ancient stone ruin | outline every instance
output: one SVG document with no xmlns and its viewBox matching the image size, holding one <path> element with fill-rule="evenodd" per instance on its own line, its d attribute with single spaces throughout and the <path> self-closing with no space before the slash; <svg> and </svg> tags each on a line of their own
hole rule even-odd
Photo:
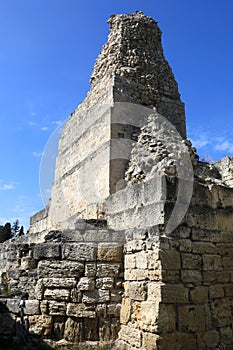
<svg viewBox="0 0 233 350">
<path fill-rule="evenodd" d="M 52 347 L 59 345 L 107 345 L 120 350 L 140 349 L 149 350 L 182 350 L 233 349 L 233 159 L 229 156 L 214 164 L 200 162 L 195 149 L 186 137 L 185 111 L 172 70 L 164 57 L 161 42 L 161 32 L 156 22 L 141 12 L 129 15 L 114 15 L 109 18 L 110 31 L 109 38 L 96 61 L 91 78 L 91 88 L 86 98 L 70 116 L 66 123 L 60 140 L 51 199 L 46 208 L 32 216 L 29 235 L 0 244 L 0 284 L 2 296 L 0 300 L 0 334 L 17 338 L 20 320 L 18 305 L 22 292 L 30 294 L 24 305 L 24 326 L 30 334 L 38 335 Z"/>
</svg>

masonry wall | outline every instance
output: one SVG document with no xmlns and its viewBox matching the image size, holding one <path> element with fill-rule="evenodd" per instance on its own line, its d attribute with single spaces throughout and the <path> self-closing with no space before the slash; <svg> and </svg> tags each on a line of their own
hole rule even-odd
<svg viewBox="0 0 233 350">
<path fill-rule="evenodd" d="M 232 251 L 233 247 L 232 212 L 232 189 L 195 183 L 193 199 L 187 215 L 182 224 L 172 234 L 166 234 L 162 227 L 156 227 L 134 233 L 134 239 L 127 242 L 125 246 L 125 293 L 122 301 L 121 316 L 121 328 L 118 341 L 118 349 L 125 349 L 167 350 L 188 349 L 233 349 L 233 331 L 232 322 L 233 304 Z"/>
</svg>

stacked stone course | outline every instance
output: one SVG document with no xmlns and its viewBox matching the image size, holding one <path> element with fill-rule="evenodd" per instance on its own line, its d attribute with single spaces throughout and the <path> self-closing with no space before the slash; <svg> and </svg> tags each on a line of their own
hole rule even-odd
<svg viewBox="0 0 233 350">
<path fill-rule="evenodd" d="M 96 344 L 109 344 L 120 350 L 233 350 L 233 196 L 232 157 L 227 157 L 213 165 L 200 161 L 195 149 L 186 138 L 184 109 L 173 74 L 163 55 L 160 30 L 154 20 L 138 11 L 136 14 L 112 16 L 109 21 L 111 30 L 108 40 L 95 64 L 91 78 L 92 88 L 84 101 L 70 116 L 64 129 L 60 142 L 51 201 L 46 208 L 31 218 L 30 235 L 0 244 L 0 288 L 5 297 L 0 299 L 0 334 L 7 336 L 17 336 L 19 317 L 19 296 L 24 291 L 30 293 L 24 309 L 26 323 L 30 332 L 39 335 L 53 345 Z M 188 207 L 172 230 L 166 228 L 178 200 Z M 132 140 L 132 146 L 125 159 L 126 148 L 122 147 L 124 138 Z M 88 189 L 96 189 L 97 182 L 98 201 L 94 202 Z M 185 195 L 193 184 L 193 193 L 189 203 Z M 189 161 L 187 169 L 183 167 L 186 155 Z M 116 184 L 120 179 L 124 184 L 118 189 Z M 11 293 L 15 296 L 9 299 L 5 295 Z M 112 157 L 117 152 L 119 160 Z M 112 147 L 116 139 L 118 147 Z M 93 166 L 100 163 L 95 172 Z"/>
</svg>

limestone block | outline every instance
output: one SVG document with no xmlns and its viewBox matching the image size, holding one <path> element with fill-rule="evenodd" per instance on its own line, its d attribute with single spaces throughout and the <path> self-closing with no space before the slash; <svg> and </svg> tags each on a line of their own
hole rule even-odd
<svg viewBox="0 0 233 350">
<path fill-rule="evenodd" d="M 202 335 L 200 337 L 198 340 L 198 348 L 207 348 L 216 349 L 219 344 L 220 339 L 220 335 L 218 331 L 214 330 L 211 330 L 206 332 Z"/>
<path fill-rule="evenodd" d="M 195 254 L 213 254 L 217 253 L 217 249 L 215 245 L 213 243 L 203 242 L 193 242 L 192 248 L 192 252 Z"/>
<path fill-rule="evenodd" d="M 220 328 L 221 343 L 229 345 L 232 345 L 233 334 L 233 330 L 231 325 L 230 327 L 224 327 Z"/>
<path fill-rule="evenodd" d="M 114 285 L 114 278 L 112 277 L 103 277 L 101 278 L 97 278 L 96 281 L 96 288 L 101 289 L 113 289 Z"/>
<path fill-rule="evenodd" d="M 209 323 L 208 314 L 204 305 L 181 305 L 183 306 L 179 306 L 178 313 L 178 326 L 180 331 L 197 332 L 203 332 L 209 329 Z"/>
<path fill-rule="evenodd" d="M 78 278 L 84 271 L 84 264 L 80 262 L 60 261 L 40 261 L 38 264 L 38 272 L 39 278 L 43 278 L 47 277 L 54 278 Z"/>
<path fill-rule="evenodd" d="M 174 305 L 160 303 L 159 306 L 159 314 L 157 324 L 158 322 L 158 331 L 163 333 L 175 331 L 176 327 L 176 310 Z"/>
<path fill-rule="evenodd" d="M 83 327 L 82 320 L 76 319 L 70 317 L 66 320 L 65 325 L 64 336 L 65 340 L 66 340 L 70 342 L 74 342 L 78 343 L 82 341 L 83 339 Z"/>
<path fill-rule="evenodd" d="M 191 252 L 192 250 L 192 241 L 188 239 L 181 239 L 183 240 L 179 240 L 179 244 L 178 245 L 179 251 L 184 252 Z"/>
<path fill-rule="evenodd" d="M 95 277 L 96 275 L 96 269 L 97 271 L 96 263 L 86 263 L 85 266 L 85 276 L 88 277 Z"/>
<path fill-rule="evenodd" d="M 183 254 L 181 255 L 182 261 L 182 268 L 185 269 L 196 270 L 200 270 L 202 262 L 201 257 L 200 255 L 194 254 Z"/>
<path fill-rule="evenodd" d="M 48 302 L 47 300 L 43 300 L 41 301 L 40 302 L 40 310 L 41 314 L 48 314 Z"/>
<path fill-rule="evenodd" d="M 51 300 L 64 301 L 68 301 L 70 297 L 70 290 L 66 289 L 45 289 L 44 296 L 45 299 Z"/>
<path fill-rule="evenodd" d="M 190 291 L 190 296 L 191 302 L 198 304 L 199 303 L 203 303 L 208 302 L 208 287 L 204 286 L 197 286 L 196 288 Z"/>
<path fill-rule="evenodd" d="M 65 302 L 49 301 L 48 304 L 48 309 L 49 315 L 55 315 L 59 316 L 60 315 L 66 315 L 66 311 L 67 305 Z"/>
<path fill-rule="evenodd" d="M 122 325 L 119 334 L 119 338 L 126 342 L 126 343 L 130 344 L 131 348 L 136 347 L 136 348 L 140 348 L 141 344 L 141 331 L 138 329 L 134 328 L 130 326 Z"/>
<path fill-rule="evenodd" d="M 203 255 L 203 270 L 207 270 L 210 271 L 212 270 L 217 271 L 225 269 L 226 267 L 224 264 L 224 262 L 221 256 L 217 255 L 209 255 L 205 254 L 207 255 Z"/>
<path fill-rule="evenodd" d="M 145 245 L 146 245 L 145 241 L 139 240 L 132 240 L 134 241 L 130 241 L 126 243 L 124 248 L 126 253 L 134 253 L 140 251 L 145 250 Z"/>
<path fill-rule="evenodd" d="M 193 227 L 192 230 L 192 239 L 193 241 L 208 242 L 212 241 L 211 238 L 211 232 L 209 230 L 205 230 L 200 228 L 197 228 Z"/>
<path fill-rule="evenodd" d="M 126 269 L 125 272 L 125 280 L 132 281 L 144 281 L 148 276 L 149 278 L 151 273 L 151 279 L 153 279 L 155 278 L 156 280 L 159 275 L 160 277 L 160 275 L 159 271 L 150 270 L 140 269 Z M 155 277 L 153 278 L 153 275 L 155 275 Z"/>
<path fill-rule="evenodd" d="M 161 289 L 161 301 L 164 303 L 174 303 L 178 304 L 187 303 L 189 302 L 189 289 L 184 287 L 183 285 L 177 284 L 169 284 L 163 285 L 162 283 L 161 287 L 159 284 L 157 288 Z M 149 288 L 148 290 L 148 298 L 149 296 Z"/>
<path fill-rule="evenodd" d="M 121 306 L 121 304 L 117 303 L 110 303 L 112 304 L 108 304 L 107 307 L 107 314 L 113 317 L 119 318 L 120 314 Z"/>
<path fill-rule="evenodd" d="M 161 262 L 159 260 L 159 255 L 158 251 L 148 251 L 148 269 L 156 270 L 155 269 L 161 268 Z"/>
<path fill-rule="evenodd" d="M 160 277 L 156 279 L 157 281 L 162 280 L 163 282 L 170 283 L 180 283 L 180 270 L 164 270 L 162 271 L 161 272 L 161 277 Z M 150 278 L 151 280 L 155 280 L 154 279 L 155 278 Z"/>
<path fill-rule="evenodd" d="M 75 303 L 77 303 L 75 302 L 80 303 L 82 299 L 82 292 L 76 288 L 75 288 L 71 289 L 70 297 L 71 301 L 71 302 Z"/>
<path fill-rule="evenodd" d="M 215 299 L 211 304 L 211 310 L 212 316 L 216 323 L 218 327 L 226 327 L 231 326 L 232 322 L 231 309 L 231 303 L 229 299 L 230 298 L 223 298 L 219 299 Z"/>
<path fill-rule="evenodd" d="M 43 277 L 42 282 L 44 286 L 44 287 L 51 288 L 72 288 L 76 286 L 76 282 L 77 283 L 75 278 L 44 278 Z"/>
<path fill-rule="evenodd" d="M 111 302 L 121 302 L 123 293 L 124 293 L 124 290 L 122 289 L 111 289 L 110 294 L 110 298 Z"/>
<path fill-rule="evenodd" d="M 65 327 L 65 318 L 62 316 L 56 316 L 55 318 L 54 316 L 53 329 L 53 335 L 56 341 L 57 340 L 63 339 L 63 338 Z"/>
<path fill-rule="evenodd" d="M 172 250 L 162 250 L 164 251 L 160 251 L 159 256 L 161 261 L 161 265 L 162 269 L 175 270 L 177 270 L 181 268 L 180 255 L 180 253 L 176 251 Z"/>
<path fill-rule="evenodd" d="M 145 332 L 143 333 L 142 334 L 142 348 L 148 350 L 157 350 L 158 348 L 157 342 L 160 336 L 152 333 Z"/>
<path fill-rule="evenodd" d="M 112 242 L 111 243 L 105 242 L 98 244 L 98 249 L 97 260 L 101 262 L 121 262 L 122 260 L 122 254 L 123 248 L 121 244 Z"/>
<path fill-rule="evenodd" d="M 90 277 L 81 277 L 77 285 L 77 289 L 81 291 L 90 291 L 94 289 L 95 287 L 95 282 L 94 278 Z"/>
<path fill-rule="evenodd" d="M 44 295 L 44 290 L 43 279 L 39 279 L 37 282 L 35 289 L 35 296 L 38 300 L 42 300 Z"/>
<path fill-rule="evenodd" d="M 78 304 L 69 303 L 67 306 L 67 315 L 70 316 L 74 316 L 80 318 L 82 317 L 87 318 L 94 318 L 96 317 L 96 313 L 93 309 L 93 308 L 82 303 Z"/>
<path fill-rule="evenodd" d="M 131 313 L 131 300 L 128 298 L 123 298 L 122 301 L 120 315 L 120 323 L 123 324 L 127 324 L 130 319 Z"/>
<path fill-rule="evenodd" d="M 147 295 L 145 282 L 132 282 L 127 285 L 125 283 L 125 295 L 131 299 L 134 300 L 138 301 L 142 301 L 146 300 L 146 297 Z"/>
<path fill-rule="evenodd" d="M 34 315 L 28 317 L 29 323 L 29 331 L 35 334 L 44 336 L 48 336 L 52 334 L 52 318 L 51 316 L 43 315 Z"/>
<path fill-rule="evenodd" d="M 99 331 L 98 320 L 97 318 L 85 318 L 83 324 L 83 335 L 85 340 L 96 341 L 94 340 L 99 340 L 99 336 L 98 331 Z"/>
<path fill-rule="evenodd" d="M 202 273 L 200 271 L 194 270 L 185 270 L 181 271 L 181 279 L 184 284 L 188 284 L 191 283 L 195 285 L 203 284 L 202 283 Z"/>
<path fill-rule="evenodd" d="M 110 294 L 109 290 L 95 289 L 91 291 L 85 291 L 83 294 L 83 300 L 82 298 L 83 303 L 101 303 L 106 302 L 110 300 Z"/>
<path fill-rule="evenodd" d="M 24 311 L 26 315 L 36 315 L 40 314 L 40 308 L 39 301 L 37 300 L 25 300 L 25 306 Z"/>
<path fill-rule="evenodd" d="M 97 245 L 93 243 L 87 242 L 89 243 L 67 243 L 63 244 L 62 249 L 62 258 L 66 260 L 83 261 L 94 261 L 96 260 L 97 252 Z"/>
<path fill-rule="evenodd" d="M 34 259 L 38 260 L 43 259 L 59 259 L 61 256 L 61 245 L 58 243 L 39 243 L 41 244 L 36 244 L 34 248 L 34 252 L 33 255 Z"/>
<path fill-rule="evenodd" d="M 226 270 L 232 270 L 233 268 L 233 261 L 232 257 L 224 257 L 222 258 L 223 264 L 223 268 Z"/>
<path fill-rule="evenodd" d="M 163 335 L 158 341 L 158 348 L 160 348 L 166 350 L 197 350 L 197 347 L 196 340 L 193 334 L 181 333 L 170 333 Z"/>
<path fill-rule="evenodd" d="M 129 254 L 125 255 L 125 268 L 127 269 L 131 269 L 136 268 L 136 258 L 135 254 Z"/>
<path fill-rule="evenodd" d="M 218 298 L 222 298 L 224 295 L 224 290 L 223 285 L 210 285 L 209 288 L 209 297 L 212 299 Z"/>
<path fill-rule="evenodd" d="M 143 269 L 147 269 L 148 265 L 148 256 L 147 252 L 143 251 L 135 253 L 136 257 L 136 268 Z"/>
<path fill-rule="evenodd" d="M 149 301 L 145 301 L 141 303 L 140 317 L 139 321 L 140 323 L 140 327 L 144 330 L 150 332 L 156 332 L 158 329 L 159 308 L 159 303 L 157 302 Z"/>
<path fill-rule="evenodd" d="M 223 256 L 224 256 L 228 257 L 233 255 L 233 244 L 227 243 L 217 243 L 216 245 L 218 253 L 219 254 Z"/>
<path fill-rule="evenodd" d="M 121 269 L 121 264 L 117 263 L 97 263 L 97 271 L 96 276 L 99 277 L 118 277 Z"/>
</svg>

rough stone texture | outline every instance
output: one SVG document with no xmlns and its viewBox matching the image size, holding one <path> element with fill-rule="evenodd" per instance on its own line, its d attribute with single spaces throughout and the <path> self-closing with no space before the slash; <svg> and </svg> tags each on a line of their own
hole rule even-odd
<svg viewBox="0 0 233 350">
<path fill-rule="evenodd" d="M 56 172 L 51 204 L 31 219 L 31 234 L 0 244 L 0 287 L 2 295 L 13 294 L 0 300 L 0 335 L 16 337 L 20 295 L 24 291 L 29 293 L 29 300 L 25 301 L 24 313 L 30 332 L 68 346 L 84 344 L 99 345 L 114 344 L 114 349 L 129 350 L 203 350 L 218 349 L 233 350 L 232 316 L 233 312 L 233 214 L 232 157 L 227 157 L 214 164 L 199 161 L 196 151 L 185 137 L 185 123 L 184 110 L 172 72 L 163 56 L 160 38 L 161 34 L 156 22 L 139 12 L 133 15 L 112 16 L 109 21 L 111 29 L 108 43 L 104 47 L 95 65 L 91 79 L 92 87 L 86 99 L 69 118 L 60 141 Z M 193 168 L 194 176 L 193 191 L 188 210 L 180 219 L 175 228 L 167 231 L 167 223 L 178 200 L 180 187 L 183 194 L 191 184 L 189 180 Z M 187 155 L 191 167 L 187 169 L 181 165 Z M 135 141 L 127 148 L 124 139 Z M 130 107 L 123 102 L 137 103 Z M 129 162 L 128 167 L 125 161 L 125 154 Z"/>
</svg>

